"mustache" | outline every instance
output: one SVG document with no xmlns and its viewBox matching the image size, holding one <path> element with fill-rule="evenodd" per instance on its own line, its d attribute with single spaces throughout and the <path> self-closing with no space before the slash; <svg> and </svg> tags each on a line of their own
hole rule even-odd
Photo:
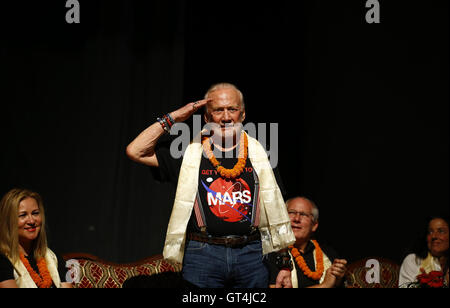
<svg viewBox="0 0 450 308">
<path fill-rule="evenodd" d="M 212 122 L 205 124 L 205 129 L 210 130 L 216 129 L 218 128 L 235 127 L 243 127 L 243 124 L 239 122 L 235 122 L 217 123 Z"/>
</svg>

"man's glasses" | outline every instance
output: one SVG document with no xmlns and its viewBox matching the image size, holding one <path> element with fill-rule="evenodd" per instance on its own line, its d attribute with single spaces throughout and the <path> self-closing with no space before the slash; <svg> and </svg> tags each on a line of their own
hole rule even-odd
<svg viewBox="0 0 450 308">
<path fill-rule="evenodd" d="M 314 216 L 311 214 L 300 211 L 288 210 L 288 213 L 290 217 L 297 217 L 295 216 L 300 215 L 301 218 L 309 218 L 314 219 Z"/>
</svg>

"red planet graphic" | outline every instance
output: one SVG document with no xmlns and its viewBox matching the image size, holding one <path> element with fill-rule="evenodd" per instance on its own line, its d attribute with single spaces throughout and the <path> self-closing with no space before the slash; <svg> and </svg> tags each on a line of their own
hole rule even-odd
<svg viewBox="0 0 450 308">
<path fill-rule="evenodd" d="M 248 215 L 251 205 L 251 192 L 247 183 L 243 179 L 228 180 L 228 181 L 218 177 L 209 187 L 209 191 L 207 197 L 209 207 L 213 214 L 219 218 L 227 222 L 238 222 L 247 219 L 249 220 Z"/>
</svg>

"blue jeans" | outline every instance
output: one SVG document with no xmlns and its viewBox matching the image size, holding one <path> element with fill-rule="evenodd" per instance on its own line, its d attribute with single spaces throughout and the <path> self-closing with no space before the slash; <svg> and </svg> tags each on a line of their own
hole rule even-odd
<svg viewBox="0 0 450 308">
<path fill-rule="evenodd" d="M 263 262 L 262 246 L 260 240 L 251 242 L 241 248 L 230 248 L 218 245 L 212 245 L 207 243 L 190 240 L 186 244 L 182 273 L 184 279 L 201 288 L 221 288 L 225 287 L 246 288 L 268 288 L 268 270 Z"/>
</svg>

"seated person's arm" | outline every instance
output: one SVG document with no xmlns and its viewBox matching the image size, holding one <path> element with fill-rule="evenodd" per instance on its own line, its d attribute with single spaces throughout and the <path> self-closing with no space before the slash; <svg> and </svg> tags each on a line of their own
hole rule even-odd
<svg viewBox="0 0 450 308">
<path fill-rule="evenodd" d="M 333 262 L 332 266 L 326 271 L 325 277 L 322 283 L 309 287 L 310 288 L 333 288 L 339 286 L 342 281 L 344 276 L 347 269 L 346 267 L 347 261 L 344 259 L 335 259 Z"/>
<path fill-rule="evenodd" d="M 0 288 L 18 288 L 18 287 L 14 279 L 9 279 L 11 280 L 7 280 L 0 282 Z"/>
</svg>

